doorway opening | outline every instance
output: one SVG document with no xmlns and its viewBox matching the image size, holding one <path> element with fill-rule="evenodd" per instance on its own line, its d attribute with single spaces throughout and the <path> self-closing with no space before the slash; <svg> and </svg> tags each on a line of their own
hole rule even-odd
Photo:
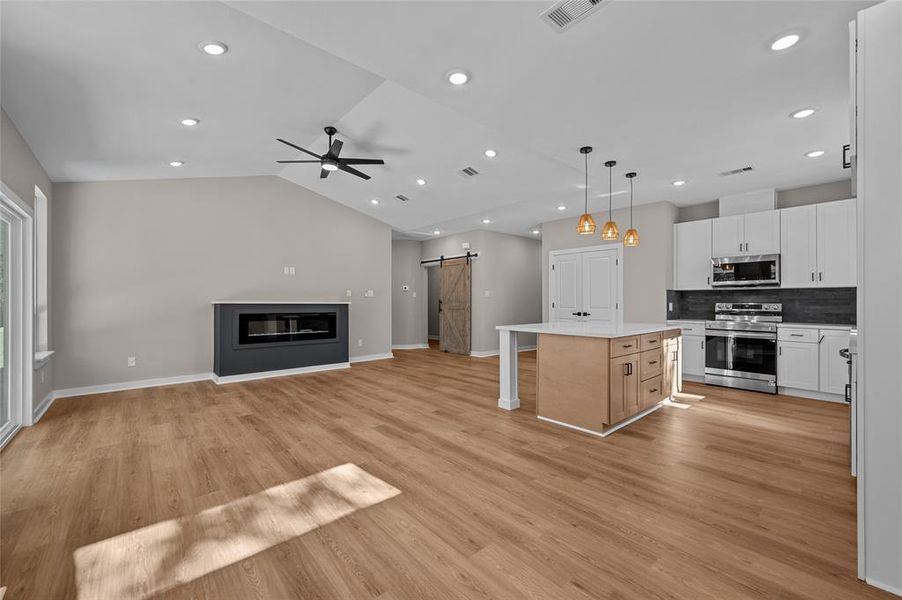
<svg viewBox="0 0 902 600">
<path fill-rule="evenodd" d="M 436 347 L 444 352 L 469 355 L 471 350 L 472 302 L 472 260 L 479 255 L 468 253 L 464 256 L 449 258 L 441 258 L 421 261 L 421 265 L 427 267 L 427 334 L 430 341 L 430 347 Z"/>
</svg>

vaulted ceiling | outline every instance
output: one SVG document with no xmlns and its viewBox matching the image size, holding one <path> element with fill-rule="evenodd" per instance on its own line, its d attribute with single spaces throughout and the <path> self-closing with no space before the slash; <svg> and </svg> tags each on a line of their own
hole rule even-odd
<svg viewBox="0 0 902 600">
<path fill-rule="evenodd" d="M 279 175 L 416 236 L 483 228 L 525 236 L 538 223 L 582 212 L 583 157 L 577 148 L 590 144 L 590 201 L 596 211 L 608 203 L 604 160 L 618 160 L 614 175 L 615 207 L 626 203 L 624 172 L 636 170 L 638 203 L 666 200 L 682 206 L 761 187 L 785 188 L 842 179 L 841 146 L 848 141 L 848 21 L 869 2 L 649 1 L 615 0 L 563 34 L 554 31 L 538 17 L 552 2 L 501 1 L 363 2 L 3 2 L 0 6 L 0 101 L 54 181 L 257 175 Z M 279 136 L 321 153 L 328 145 L 321 127 L 334 123 L 345 143 L 343 155 L 382 157 L 387 165 L 360 167 L 373 177 L 368 182 L 339 172 L 321 181 L 317 165 L 276 165 L 275 160 L 300 157 L 274 140 Z M 786 32 L 799 32 L 802 41 L 787 51 L 773 52 L 769 43 Z M 224 41 L 230 51 L 212 58 L 196 48 L 204 40 Z M 465 86 L 451 86 L 445 77 L 451 69 L 464 69 L 472 78 Z M 789 113 L 811 105 L 819 110 L 809 119 L 791 119 Z M 749 165 L 752 172 L 725 178 L 718 173 Z M 178 120 L 199 117 L 200 125 L 186 129 Z M 806 151 L 827 150 L 821 159 L 805 158 Z M 465 166 L 479 171 L 473 178 L 458 173 Z M 670 184 L 677 178 L 689 182 L 678 189 Z M 494 160 L 483 155 L 488 148 L 498 151 Z"/>
</svg>

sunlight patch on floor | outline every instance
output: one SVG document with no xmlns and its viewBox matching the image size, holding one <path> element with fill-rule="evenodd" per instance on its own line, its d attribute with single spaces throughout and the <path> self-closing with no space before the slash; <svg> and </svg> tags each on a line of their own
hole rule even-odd
<svg viewBox="0 0 902 600">
<path fill-rule="evenodd" d="M 161 522 L 79 548 L 74 553 L 79 600 L 112 599 L 144 599 L 196 579 L 365 508 L 377 504 L 400 494 L 400 490 L 369 474 L 354 464 L 348 463 L 205 510 L 193 515 Z"/>
</svg>

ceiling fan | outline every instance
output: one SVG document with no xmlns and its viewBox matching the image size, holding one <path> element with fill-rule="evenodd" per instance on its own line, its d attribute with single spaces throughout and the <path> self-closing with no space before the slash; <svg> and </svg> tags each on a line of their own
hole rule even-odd
<svg viewBox="0 0 902 600">
<path fill-rule="evenodd" d="M 290 164 L 295 163 L 319 163 L 321 167 L 320 178 L 326 178 L 331 171 L 341 170 L 367 180 L 371 177 L 349 165 L 381 165 L 385 162 L 381 159 L 353 158 L 339 158 L 343 143 L 340 139 L 333 141 L 333 136 L 338 132 L 334 126 L 328 126 L 323 129 L 329 137 L 329 149 L 325 154 L 320 155 L 280 138 L 277 141 L 317 158 L 317 160 L 280 160 L 276 163 Z"/>
</svg>

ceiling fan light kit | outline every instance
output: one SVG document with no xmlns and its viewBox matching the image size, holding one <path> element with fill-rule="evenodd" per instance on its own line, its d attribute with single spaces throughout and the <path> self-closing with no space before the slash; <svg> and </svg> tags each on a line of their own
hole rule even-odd
<svg viewBox="0 0 902 600">
<path fill-rule="evenodd" d="M 624 236 L 623 244 L 627 247 L 635 247 L 639 245 L 640 241 L 638 231 L 633 226 L 633 185 L 635 177 L 637 176 L 637 172 L 630 172 L 625 175 L 629 180 L 630 184 L 630 226 Z"/>
<path fill-rule="evenodd" d="M 612 198 L 613 194 L 612 187 L 612 169 L 617 164 L 615 160 L 610 160 L 604 163 L 609 171 L 609 211 L 608 220 L 604 225 L 602 229 L 601 238 L 606 241 L 617 241 L 619 238 L 619 229 L 612 216 Z"/>
<path fill-rule="evenodd" d="M 585 182 L 584 191 L 585 195 L 584 202 L 584 212 L 581 216 L 577 226 L 577 233 L 581 235 L 590 235 L 595 233 L 596 229 L 596 224 L 593 217 L 589 214 L 588 207 L 588 155 L 593 150 L 591 146 L 584 146 L 580 148 L 580 153 L 584 155 L 585 159 Z"/>
<path fill-rule="evenodd" d="M 320 178 L 325 180 L 331 172 L 339 170 L 352 174 L 365 180 L 369 180 L 370 176 L 352 167 L 351 165 L 383 165 L 384 161 L 380 159 L 356 158 L 340 158 L 340 154 L 343 144 L 341 140 L 333 140 L 333 136 L 338 132 L 334 126 L 326 126 L 323 131 L 329 136 L 329 149 L 325 154 L 320 155 L 280 138 L 276 140 L 280 142 L 315 158 L 317 160 L 280 160 L 275 162 L 282 164 L 315 163 L 319 163 L 321 167 Z"/>
</svg>

